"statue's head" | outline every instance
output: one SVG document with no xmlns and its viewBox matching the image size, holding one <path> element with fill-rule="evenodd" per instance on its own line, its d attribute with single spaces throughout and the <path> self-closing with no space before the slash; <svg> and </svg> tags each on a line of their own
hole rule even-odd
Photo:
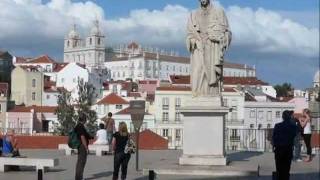
<svg viewBox="0 0 320 180">
<path fill-rule="evenodd" d="M 206 7 L 210 5 L 210 0 L 199 0 L 201 7 Z"/>
</svg>

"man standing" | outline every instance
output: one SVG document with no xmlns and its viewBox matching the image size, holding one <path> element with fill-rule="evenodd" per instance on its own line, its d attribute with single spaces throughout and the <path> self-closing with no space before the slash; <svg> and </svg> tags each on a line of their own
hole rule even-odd
<svg viewBox="0 0 320 180">
<path fill-rule="evenodd" d="M 188 50 L 191 54 L 191 80 L 192 94 L 194 97 L 203 96 L 218 96 L 221 92 L 223 57 L 231 41 L 231 32 L 229 28 L 228 21 L 222 8 L 211 5 L 210 0 L 199 0 L 201 8 L 191 13 L 188 21 L 187 30 L 187 37 L 186 41 Z"/>
<path fill-rule="evenodd" d="M 107 134 L 107 139 L 110 151 L 111 151 L 112 147 L 111 149 L 113 134 L 115 131 L 115 122 L 113 118 L 112 119 L 112 114 L 110 111 L 108 114 L 108 117 L 104 120 L 105 122 Z"/>
<path fill-rule="evenodd" d="M 78 149 L 78 157 L 77 161 L 76 166 L 75 180 L 82 180 L 83 178 L 83 173 L 87 159 L 87 155 L 89 151 L 88 149 L 89 139 L 93 139 L 92 138 L 87 131 L 84 126 L 84 125 L 86 122 L 86 118 L 84 114 L 79 114 L 79 117 L 78 122 L 75 128 L 75 132 L 77 133 L 78 139 L 79 139 L 81 143 Z"/>
<path fill-rule="evenodd" d="M 274 128 L 273 135 L 272 139 L 275 156 L 276 172 L 277 180 L 289 180 L 290 174 L 290 170 L 291 162 L 293 154 L 293 149 L 294 139 L 296 135 L 296 125 L 291 122 L 293 111 L 287 111 L 287 110 L 282 113 L 283 122 L 276 124 Z"/>
</svg>

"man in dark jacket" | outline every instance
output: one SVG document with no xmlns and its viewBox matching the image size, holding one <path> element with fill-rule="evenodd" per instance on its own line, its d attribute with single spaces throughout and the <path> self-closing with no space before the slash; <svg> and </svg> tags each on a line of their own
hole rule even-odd
<svg viewBox="0 0 320 180">
<path fill-rule="evenodd" d="M 282 113 L 283 122 L 276 124 L 274 128 L 272 141 L 273 139 L 273 147 L 275 155 L 276 172 L 277 180 L 289 180 L 290 176 L 290 168 L 293 155 L 293 151 L 294 139 L 296 135 L 297 131 L 297 126 L 291 121 L 292 117 L 293 111 L 287 111 L 287 110 Z"/>
</svg>

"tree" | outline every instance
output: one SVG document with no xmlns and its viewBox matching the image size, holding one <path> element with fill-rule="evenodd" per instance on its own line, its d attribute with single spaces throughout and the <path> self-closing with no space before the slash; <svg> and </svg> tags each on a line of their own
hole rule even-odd
<svg viewBox="0 0 320 180">
<path fill-rule="evenodd" d="M 290 83 L 284 83 L 281 85 L 275 85 L 274 88 L 275 89 L 277 93 L 277 97 L 288 97 L 293 96 L 293 91 L 294 89 Z"/>
<path fill-rule="evenodd" d="M 97 122 L 97 115 L 95 111 L 91 109 L 91 107 L 93 104 L 95 96 L 95 89 L 92 85 L 88 83 L 83 81 L 83 79 L 79 79 L 77 88 L 78 88 L 77 110 L 77 112 L 78 116 L 80 113 L 84 115 L 87 119 L 87 121 L 86 125 L 87 129 L 90 134 L 94 134 L 97 130 L 98 129 Z"/>
<path fill-rule="evenodd" d="M 55 132 L 59 134 L 64 136 L 69 134 L 67 133 L 72 130 L 74 127 L 76 123 L 75 118 L 75 111 L 73 106 L 71 102 L 71 93 L 64 90 L 59 90 L 58 101 L 58 108 L 57 106 L 56 112 L 59 124 L 55 124 Z"/>
</svg>

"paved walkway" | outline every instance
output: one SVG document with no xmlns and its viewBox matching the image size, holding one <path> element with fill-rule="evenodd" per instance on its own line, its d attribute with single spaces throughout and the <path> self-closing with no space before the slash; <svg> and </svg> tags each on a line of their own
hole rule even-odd
<svg viewBox="0 0 320 180">
<path fill-rule="evenodd" d="M 46 158 L 59 158 L 60 164 L 43 175 L 45 180 L 73 180 L 75 163 L 76 163 L 77 155 L 69 156 L 65 156 L 62 151 L 54 150 L 24 150 L 20 153 L 29 157 Z M 260 172 L 261 177 L 249 177 L 239 178 L 235 177 L 227 179 L 237 179 L 243 180 L 248 179 L 271 179 L 271 175 L 274 170 L 273 153 L 270 153 L 233 152 L 229 156 L 232 161 L 231 166 L 238 167 L 255 169 L 259 164 L 261 168 Z M 140 169 L 145 168 L 149 168 L 165 169 L 178 167 L 178 158 L 182 151 L 170 150 L 164 151 L 141 151 L 140 156 Z M 84 174 L 87 180 L 93 180 L 112 179 L 113 163 L 113 157 L 109 156 L 97 157 L 93 155 L 88 156 L 88 160 Z M 318 155 L 311 163 L 307 163 L 301 162 L 292 164 L 292 180 L 315 179 L 320 179 L 319 164 L 320 160 Z M 35 180 L 37 176 L 33 168 L 22 168 L 23 171 L 0 173 L 0 180 Z M 135 172 L 135 154 L 129 162 L 128 175 L 128 180 L 144 180 L 149 178 L 146 176 L 142 175 L 142 172 Z M 194 180 L 201 179 L 205 180 L 214 179 L 206 176 L 189 176 L 181 175 L 177 176 L 171 175 L 161 175 L 156 179 L 171 180 Z M 215 178 L 218 179 L 225 179 L 227 178 Z"/>
</svg>

